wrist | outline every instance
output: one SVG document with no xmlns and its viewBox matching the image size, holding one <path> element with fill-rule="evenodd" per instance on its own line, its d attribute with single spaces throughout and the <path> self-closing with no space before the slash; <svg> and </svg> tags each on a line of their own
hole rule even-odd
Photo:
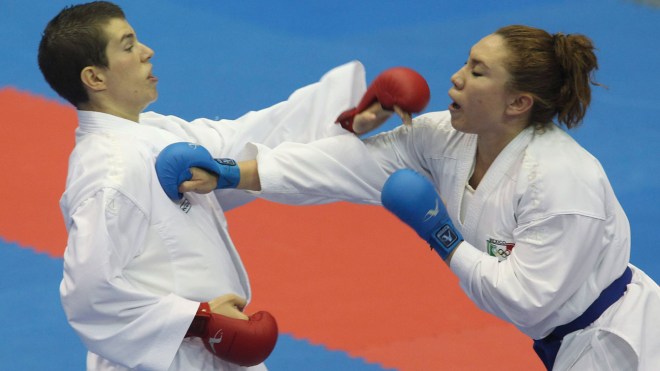
<svg viewBox="0 0 660 371">
<path fill-rule="evenodd" d="M 358 112 L 357 113 L 357 108 L 353 108 L 343 112 L 336 120 L 336 121 L 340 126 L 346 130 L 354 133 L 353 125 L 355 116 Z"/>
<path fill-rule="evenodd" d="M 237 187 L 240 181 L 240 171 L 239 167 L 236 162 L 232 159 L 224 158 L 213 159 L 217 165 L 216 171 L 218 176 L 218 180 L 217 184 L 216 189 L 235 188 Z"/>
<path fill-rule="evenodd" d="M 238 189 L 254 191 L 261 191 L 261 185 L 260 181 L 258 165 L 257 160 L 248 160 L 237 163 L 240 171 L 240 180 L 237 186 Z"/>
<path fill-rule="evenodd" d="M 201 302 L 199 307 L 190 325 L 185 337 L 201 337 L 205 335 L 209 319 L 211 315 L 210 305 L 206 302 Z"/>
<path fill-rule="evenodd" d="M 446 261 L 453 253 L 459 245 L 464 240 L 462 236 L 454 226 L 449 218 L 447 221 L 440 224 L 431 234 L 431 236 L 428 241 L 430 245 L 442 259 Z"/>
</svg>

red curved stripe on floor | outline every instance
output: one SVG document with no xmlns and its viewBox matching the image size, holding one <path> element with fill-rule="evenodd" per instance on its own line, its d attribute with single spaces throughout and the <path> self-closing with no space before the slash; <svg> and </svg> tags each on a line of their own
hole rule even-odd
<svg viewBox="0 0 660 371">
<path fill-rule="evenodd" d="M 0 92 L 0 112 L 2 112 L 3 132 L 0 138 L 0 167 L 3 173 L 0 192 L 4 199 L 0 211 L 0 234 L 5 240 L 27 246 L 56 257 L 62 256 L 66 241 L 66 231 L 59 207 L 59 199 L 64 189 L 68 157 L 74 144 L 74 132 L 77 120 L 75 110 L 69 106 L 11 88 L 2 88 Z"/>
<path fill-rule="evenodd" d="M 228 213 L 230 231 L 250 274 L 254 299 L 248 311 L 265 309 L 274 313 L 283 331 L 333 349 L 342 349 L 354 356 L 401 370 L 486 369 L 513 370 L 543 370 L 542 365 L 533 352 L 531 340 L 520 333 L 512 326 L 478 309 L 460 290 L 457 279 L 443 262 L 409 229 L 382 208 L 341 203 L 332 205 L 295 207 L 257 201 Z"/>
</svg>

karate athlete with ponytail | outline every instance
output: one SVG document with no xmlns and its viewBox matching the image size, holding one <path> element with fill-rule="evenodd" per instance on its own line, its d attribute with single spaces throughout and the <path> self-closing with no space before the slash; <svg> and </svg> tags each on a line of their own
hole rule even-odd
<svg viewBox="0 0 660 371">
<path fill-rule="evenodd" d="M 362 140 L 350 135 L 327 138 L 310 144 L 290 143 L 272 149 L 254 144 L 262 197 L 288 203 L 321 203 L 339 200 L 376 204 L 381 203 L 420 235 L 459 278 L 462 289 L 480 308 L 511 323 L 535 341 L 533 347 L 548 370 L 657 370 L 660 365 L 660 288 L 650 277 L 629 262 L 631 245 L 630 225 L 600 163 L 564 131 L 580 124 L 590 104 L 592 77 L 598 65 L 591 40 L 580 34 L 553 34 L 527 26 L 506 26 L 483 38 L 471 48 L 467 62 L 451 77 L 450 104 L 447 111 L 427 113 L 415 119 L 413 123 Z M 512 350 L 506 357 L 515 357 L 520 350 Z"/>
<path fill-rule="evenodd" d="M 168 145 L 179 142 L 192 142 L 186 149 L 202 156 L 192 164 L 203 166 L 210 157 L 242 159 L 245 143 L 252 141 L 273 147 L 285 141 L 309 141 L 346 132 L 334 123 L 337 116 L 363 96 L 366 86 L 363 67 L 357 61 L 340 66 L 324 75 L 319 82 L 299 89 L 286 101 L 269 108 L 249 113 L 235 120 L 198 119 L 191 122 L 143 110 L 158 97 L 157 80 L 152 69 L 153 50 L 140 41 L 120 8 L 113 3 L 100 1 L 65 8 L 46 25 L 39 48 L 38 62 L 45 79 L 55 91 L 77 108 L 79 121 L 75 146 L 70 158 L 66 189 L 60 202 L 68 233 L 60 295 L 67 319 L 88 349 L 87 370 L 264 370 L 263 362 L 274 348 L 278 333 L 275 318 L 267 312 L 248 314 L 244 310 L 252 297 L 248 276 L 228 233 L 223 211 L 254 198 L 246 193 L 222 188 L 213 194 L 166 194 L 160 186 L 156 171 L 156 157 Z M 211 168 L 222 168 L 222 187 L 254 188 L 254 179 L 240 172 L 249 170 L 249 164 L 238 167 L 233 160 L 211 161 Z M 369 122 L 382 122 L 387 114 L 366 112 L 361 115 Z"/>
</svg>

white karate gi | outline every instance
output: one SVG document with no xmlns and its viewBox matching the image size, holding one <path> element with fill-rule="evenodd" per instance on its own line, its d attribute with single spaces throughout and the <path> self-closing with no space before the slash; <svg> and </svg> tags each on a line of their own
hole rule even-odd
<svg viewBox="0 0 660 371">
<path fill-rule="evenodd" d="M 60 201 L 68 232 L 68 240 L 64 258 L 64 276 L 60 287 L 62 303 L 69 322 L 89 350 L 87 364 L 88 370 L 237 370 L 246 368 L 221 361 L 206 350 L 199 338 L 183 338 L 201 302 L 231 293 L 250 299 L 251 294 L 248 276 L 228 233 L 223 210 L 248 201 L 253 196 L 234 190 L 220 190 L 207 195 L 187 194 L 179 203 L 168 199 L 158 182 L 154 166 L 156 157 L 165 146 L 174 142 L 189 141 L 202 144 L 216 157 L 241 158 L 247 140 L 274 146 L 285 140 L 307 141 L 344 132 L 332 123 L 341 112 L 356 104 L 365 88 L 363 67 L 356 61 L 329 71 L 319 82 L 296 91 L 287 101 L 264 110 L 250 113 L 234 121 L 212 121 L 204 119 L 187 122 L 176 117 L 147 113 L 140 116 L 140 124 L 104 113 L 79 111 L 79 126 L 76 132 L 76 144 L 70 158 L 66 190 Z M 264 365 L 257 365 L 254 370 L 266 369 Z"/>
<path fill-rule="evenodd" d="M 400 168 L 411 168 L 429 177 L 446 203 L 449 214 L 466 241 L 453 256 L 450 269 L 459 277 L 463 290 L 481 308 L 517 326 L 522 332 L 535 339 L 543 338 L 557 326 L 570 322 L 581 314 L 613 280 L 619 277 L 629 263 L 630 249 L 629 223 L 599 162 L 561 129 L 553 125 L 540 132 L 530 127 L 518 135 L 499 155 L 475 191 L 468 186 L 476 153 L 476 135 L 458 132 L 451 127 L 449 112 L 428 113 L 415 119 L 412 127 L 402 127 L 362 140 L 350 134 L 323 139 L 310 144 L 286 143 L 272 150 L 262 145 L 256 145 L 263 197 L 286 203 L 320 203 L 341 200 L 379 205 L 381 188 L 388 175 Z M 644 272 L 631 265 L 633 277 L 625 295 L 589 327 L 566 336 L 555 363 L 555 370 L 571 369 L 620 370 L 629 369 L 660 370 L 660 288 Z"/>
</svg>

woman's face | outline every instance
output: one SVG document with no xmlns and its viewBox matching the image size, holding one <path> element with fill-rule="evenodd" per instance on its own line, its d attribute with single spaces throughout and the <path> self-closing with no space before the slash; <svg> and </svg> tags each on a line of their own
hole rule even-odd
<svg viewBox="0 0 660 371">
<path fill-rule="evenodd" d="M 507 82 L 510 76 L 505 68 L 508 51 L 501 36 L 493 34 L 485 37 L 471 48 L 468 62 L 451 77 L 452 86 L 449 91 L 449 95 L 453 102 L 448 106 L 451 114 L 452 126 L 457 130 L 468 133 L 482 134 L 503 129 L 501 125 L 504 121 L 506 108 L 512 96 L 507 89 Z"/>
</svg>

